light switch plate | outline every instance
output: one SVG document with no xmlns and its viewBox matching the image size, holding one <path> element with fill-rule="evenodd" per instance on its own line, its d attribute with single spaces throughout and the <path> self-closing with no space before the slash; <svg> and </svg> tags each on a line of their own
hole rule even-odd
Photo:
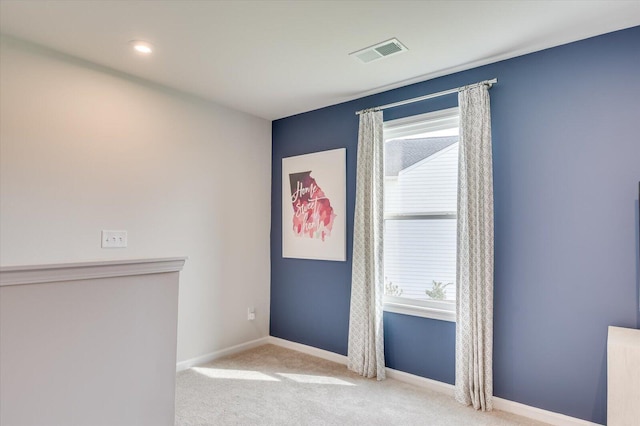
<svg viewBox="0 0 640 426">
<path fill-rule="evenodd" d="M 127 231 L 102 230 L 101 248 L 127 248 Z"/>
</svg>

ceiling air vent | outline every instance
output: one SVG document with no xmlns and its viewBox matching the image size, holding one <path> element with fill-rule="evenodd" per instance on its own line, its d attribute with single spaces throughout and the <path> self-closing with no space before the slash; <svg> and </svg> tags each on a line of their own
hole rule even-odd
<svg viewBox="0 0 640 426">
<path fill-rule="evenodd" d="M 368 63 L 373 61 L 409 50 L 401 43 L 396 38 L 391 39 L 352 53 L 350 53 L 350 56 L 354 56 L 364 63 Z"/>
</svg>

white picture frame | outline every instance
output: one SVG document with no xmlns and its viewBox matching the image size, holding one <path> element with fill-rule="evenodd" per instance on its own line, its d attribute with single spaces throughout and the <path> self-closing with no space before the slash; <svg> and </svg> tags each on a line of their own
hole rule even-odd
<svg viewBox="0 0 640 426">
<path fill-rule="evenodd" d="M 337 149 L 284 158 L 282 160 L 282 257 L 293 258 L 338 261 L 346 261 L 346 148 Z"/>
</svg>

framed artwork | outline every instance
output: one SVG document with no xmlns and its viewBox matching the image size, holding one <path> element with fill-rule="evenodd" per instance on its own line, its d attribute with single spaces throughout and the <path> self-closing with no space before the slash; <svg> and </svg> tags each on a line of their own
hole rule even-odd
<svg viewBox="0 0 640 426">
<path fill-rule="evenodd" d="M 282 159 L 282 237 L 283 257 L 338 261 L 346 261 L 346 148 L 330 150 L 291 157 Z"/>
</svg>

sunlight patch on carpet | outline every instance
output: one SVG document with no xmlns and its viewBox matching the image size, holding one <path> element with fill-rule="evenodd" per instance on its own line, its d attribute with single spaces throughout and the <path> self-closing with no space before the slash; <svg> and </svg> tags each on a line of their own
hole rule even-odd
<svg viewBox="0 0 640 426">
<path fill-rule="evenodd" d="M 257 371 L 244 370 L 222 369 L 199 367 L 193 367 L 192 370 L 205 376 L 216 379 L 230 379 L 243 380 L 266 381 L 273 381 L 278 382 L 281 380 Z"/>
<path fill-rule="evenodd" d="M 300 374 L 280 373 L 275 373 L 278 375 L 291 380 L 299 383 L 318 384 L 338 385 L 347 386 L 357 386 L 354 384 L 334 377 L 324 376 L 304 375 Z"/>
</svg>

